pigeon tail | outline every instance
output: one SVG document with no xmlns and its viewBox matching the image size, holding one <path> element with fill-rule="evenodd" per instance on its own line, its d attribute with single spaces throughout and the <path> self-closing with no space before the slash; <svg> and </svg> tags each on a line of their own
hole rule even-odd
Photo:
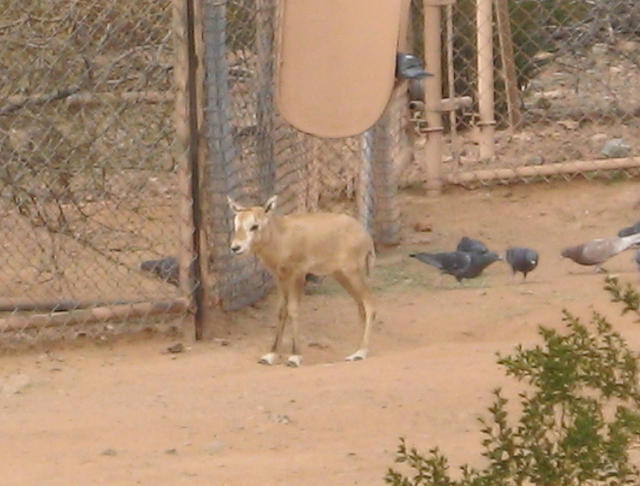
<svg viewBox="0 0 640 486">
<path fill-rule="evenodd" d="M 640 233 L 635 233 L 628 236 L 620 237 L 619 242 L 615 247 L 619 248 L 618 252 L 624 251 L 631 247 L 635 245 L 640 245 Z"/>
<path fill-rule="evenodd" d="M 443 269 L 443 263 L 437 258 L 436 254 L 424 253 L 423 251 L 418 253 L 413 253 L 409 255 L 409 256 L 429 265 L 433 266 L 439 269 Z"/>
</svg>

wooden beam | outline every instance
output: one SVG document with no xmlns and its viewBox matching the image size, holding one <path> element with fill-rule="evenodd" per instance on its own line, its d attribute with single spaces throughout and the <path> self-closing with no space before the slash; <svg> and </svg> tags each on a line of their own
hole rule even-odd
<svg viewBox="0 0 640 486">
<path fill-rule="evenodd" d="M 100 322 L 122 320 L 166 314 L 175 314 L 186 313 L 189 309 L 189 301 L 185 297 L 171 301 L 161 302 L 151 302 L 108 306 L 65 312 L 59 312 L 47 314 L 36 314 L 24 316 L 14 315 L 0 320 L 0 334 L 2 333 L 63 326 L 65 327 Z"/>
<path fill-rule="evenodd" d="M 474 182 L 486 183 L 495 181 L 508 183 L 519 179 L 540 176 L 550 176 L 564 174 L 573 174 L 594 171 L 616 170 L 634 168 L 640 168 L 640 157 L 590 160 L 582 160 L 541 165 L 506 168 L 483 169 L 473 171 L 455 172 L 442 177 L 447 184 L 462 184 Z"/>
</svg>

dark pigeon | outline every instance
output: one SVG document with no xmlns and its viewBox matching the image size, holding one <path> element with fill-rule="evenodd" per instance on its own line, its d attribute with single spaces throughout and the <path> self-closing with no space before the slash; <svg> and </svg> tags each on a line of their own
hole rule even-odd
<svg viewBox="0 0 640 486">
<path fill-rule="evenodd" d="M 158 277 L 162 280 L 173 285 L 178 286 L 179 282 L 179 275 L 180 267 L 177 258 L 173 257 L 168 257 L 161 259 L 143 261 L 140 266 L 141 270 L 152 274 Z M 305 279 L 307 283 L 318 284 L 322 283 L 322 278 L 312 274 L 306 274 Z"/>
<path fill-rule="evenodd" d="M 522 247 L 511 247 L 506 250 L 506 260 L 510 265 L 514 275 L 518 272 L 522 272 L 525 280 L 527 275 L 527 274 L 537 267 L 539 260 L 538 252 L 530 248 Z"/>
<path fill-rule="evenodd" d="M 469 252 L 484 253 L 490 252 L 485 244 L 481 241 L 470 238 L 464 235 L 460 240 L 456 248 L 457 251 Z"/>
<path fill-rule="evenodd" d="M 620 237 L 624 237 L 639 233 L 640 233 L 640 220 L 633 225 L 622 229 L 618 232 L 618 236 Z"/>
<path fill-rule="evenodd" d="M 474 252 L 452 251 L 454 252 L 426 253 L 422 252 L 408 255 L 440 270 L 442 274 L 448 274 L 454 276 L 459 283 L 464 279 L 470 279 L 479 276 L 485 268 L 494 262 L 502 259 L 500 256 L 493 252 L 480 253 Z"/>
<path fill-rule="evenodd" d="M 173 285 L 178 286 L 179 280 L 179 264 L 177 258 L 173 257 L 169 257 L 161 259 L 143 261 L 140 266 L 141 270 L 155 275 L 164 281 Z"/>
<path fill-rule="evenodd" d="M 636 245 L 640 244 L 640 234 L 635 234 L 625 237 L 601 238 L 592 240 L 588 242 L 575 246 L 562 249 L 561 256 L 568 258 L 581 265 L 590 266 L 599 266 L 610 258 Z"/>
<path fill-rule="evenodd" d="M 423 60 L 419 57 L 406 53 L 397 53 L 396 58 L 396 77 L 400 79 L 406 79 L 417 80 L 432 76 L 434 75 L 425 70 Z"/>
</svg>

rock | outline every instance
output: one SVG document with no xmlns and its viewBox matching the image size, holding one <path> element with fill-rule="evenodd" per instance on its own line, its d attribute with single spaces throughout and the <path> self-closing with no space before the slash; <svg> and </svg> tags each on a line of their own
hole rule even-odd
<svg viewBox="0 0 640 486">
<path fill-rule="evenodd" d="M 0 391 L 3 396 L 8 396 L 20 393 L 31 384 L 31 380 L 29 376 L 25 374 L 21 373 L 17 373 L 8 377 L 1 382 L 0 383 Z"/>
<path fill-rule="evenodd" d="M 204 450 L 209 454 L 215 454 L 221 451 L 226 448 L 226 444 L 223 442 L 217 439 L 216 439 L 205 445 Z"/>
<path fill-rule="evenodd" d="M 568 119 L 566 120 L 561 120 L 557 122 L 558 124 L 559 125 L 568 130 L 572 131 L 578 129 L 580 125 L 580 122 L 574 120 Z"/>
<path fill-rule="evenodd" d="M 103 450 L 100 454 L 104 456 L 110 456 L 112 457 L 117 455 L 117 451 L 115 449 L 111 448 L 106 448 L 108 449 Z"/>
<path fill-rule="evenodd" d="M 602 154 L 609 158 L 617 158 L 626 157 L 630 154 L 631 146 L 622 138 L 614 138 L 607 141 L 602 150 Z"/>
<path fill-rule="evenodd" d="M 168 346 L 166 350 L 168 353 L 172 353 L 176 354 L 177 353 L 181 353 L 185 351 L 185 346 L 181 343 L 179 342 L 172 345 Z"/>
<path fill-rule="evenodd" d="M 419 232 L 430 232 L 432 231 L 432 227 L 431 223 L 424 221 L 417 221 L 414 225 L 414 231 Z"/>
<path fill-rule="evenodd" d="M 590 137 L 590 141 L 595 145 L 600 145 L 604 143 L 607 139 L 608 137 L 606 133 L 596 133 Z"/>
<path fill-rule="evenodd" d="M 544 159 L 545 158 L 540 155 L 533 155 L 529 157 L 528 157 L 526 161 L 525 162 L 525 166 L 536 166 L 543 165 L 544 163 Z"/>
</svg>

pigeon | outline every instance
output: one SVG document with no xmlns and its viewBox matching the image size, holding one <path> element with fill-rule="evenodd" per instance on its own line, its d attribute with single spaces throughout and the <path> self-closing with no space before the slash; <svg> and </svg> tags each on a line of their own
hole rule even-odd
<svg viewBox="0 0 640 486">
<path fill-rule="evenodd" d="M 140 265 L 140 269 L 151 274 L 155 275 L 167 283 L 178 286 L 179 282 L 179 275 L 180 267 L 177 258 L 173 257 L 167 257 L 160 259 L 143 261 Z M 322 282 L 322 278 L 312 274 L 306 274 L 305 278 L 306 283 L 315 284 L 319 284 Z"/>
<path fill-rule="evenodd" d="M 506 260 L 510 265 L 514 275 L 518 272 L 522 272 L 524 277 L 523 280 L 526 279 L 527 274 L 537 267 L 539 260 L 539 256 L 537 251 L 530 248 L 522 247 L 511 247 L 506 250 Z"/>
<path fill-rule="evenodd" d="M 161 259 L 143 261 L 140 266 L 140 269 L 144 271 L 155 275 L 170 284 L 177 286 L 179 282 L 179 264 L 177 258 L 173 257 L 168 257 Z"/>
<path fill-rule="evenodd" d="M 425 253 L 421 252 L 408 255 L 415 258 L 440 270 L 442 274 L 448 274 L 454 276 L 459 283 L 464 279 L 474 278 L 480 275 L 485 268 L 495 261 L 502 260 L 500 256 L 493 252 L 480 253 L 474 252 L 452 251 L 454 252 Z"/>
<path fill-rule="evenodd" d="M 598 267 L 610 258 L 636 245 L 640 244 L 640 233 L 623 237 L 601 238 L 595 239 L 579 245 L 562 249 L 561 256 L 568 258 L 581 265 Z"/>
<path fill-rule="evenodd" d="M 620 237 L 624 237 L 639 233 L 640 233 L 640 220 L 633 225 L 622 229 L 618 232 L 618 236 Z"/>
<path fill-rule="evenodd" d="M 456 249 L 457 251 L 470 252 L 485 253 L 489 252 L 487 246 L 481 241 L 470 238 L 464 235 L 460 240 L 458 244 Z"/>
<path fill-rule="evenodd" d="M 399 53 L 396 54 L 396 77 L 400 79 L 406 79 L 417 80 L 432 76 L 432 74 L 424 70 L 424 63 L 421 58 L 407 53 Z"/>
</svg>

